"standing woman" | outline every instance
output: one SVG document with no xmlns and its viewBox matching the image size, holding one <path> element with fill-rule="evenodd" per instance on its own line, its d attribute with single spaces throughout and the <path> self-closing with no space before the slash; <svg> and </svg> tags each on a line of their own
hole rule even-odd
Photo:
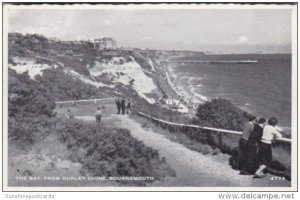
<svg viewBox="0 0 300 200">
<path fill-rule="evenodd" d="M 265 118 L 260 118 L 258 122 L 258 124 L 254 124 L 254 126 L 253 131 L 249 137 L 247 144 L 248 154 L 245 165 L 243 167 L 241 171 L 241 174 L 254 174 L 255 172 L 258 168 L 258 156 L 257 152 L 258 148 L 258 145 L 262 137 L 263 131 L 264 126 L 266 121 Z"/>
<path fill-rule="evenodd" d="M 243 129 L 243 133 L 240 139 L 239 144 L 239 152 L 238 163 L 238 167 L 239 169 L 243 169 L 246 162 L 246 160 L 248 156 L 248 152 L 247 145 L 249 137 L 252 134 L 254 126 L 256 119 L 256 117 L 254 116 L 249 116 L 249 121 L 245 123 Z"/>
<path fill-rule="evenodd" d="M 255 177 L 256 177 L 260 178 L 265 176 L 265 173 L 263 172 L 267 167 L 271 165 L 272 161 L 272 150 L 271 143 L 272 145 L 272 140 L 276 138 L 281 138 L 282 136 L 280 132 L 274 127 L 277 125 L 278 121 L 275 117 L 271 117 L 268 121 L 268 125 L 265 126 L 263 130 L 263 134 L 259 144 L 258 159 L 259 157 L 259 168 L 255 173 Z"/>
</svg>

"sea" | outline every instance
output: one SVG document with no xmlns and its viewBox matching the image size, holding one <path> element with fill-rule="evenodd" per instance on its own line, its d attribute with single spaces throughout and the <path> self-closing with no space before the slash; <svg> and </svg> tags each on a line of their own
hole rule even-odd
<svg viewBox="0 0 300 200">
<path fill-rule="evenodd" d="M 292 71 L 291 62 L 291 54 L 235 54 L 209 55 L 203 54 L 197 55 L 172 58 L 168 60 L 173 61 L 167 64 L 172 79 L 180 89 L 185 91 L 185 95 L 187 95 L 196 102 L 201 102 L 215 98 L 222 98 L 230 100 L 234 104 L 242 109 L 254 114 L 258 118 L 263 117 L 268 118 L 275 116 L 279 121 L 280 126 L 291 127 L 291 75 Z M 179 63 L 183 61 L 198 61 L 194 63 Z"/>
</svg>

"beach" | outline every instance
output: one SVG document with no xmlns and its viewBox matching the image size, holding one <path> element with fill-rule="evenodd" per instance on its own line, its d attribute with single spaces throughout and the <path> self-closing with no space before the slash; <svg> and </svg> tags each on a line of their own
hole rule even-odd
<svg viewBox="0 0 300 200">
<path fill-rule="evenodd" d="M 221 98 L 230 100 L 233 104 L 246 111 L 253 114 L 258 117 L 262 117 L 269 118 L 273 116 L 278 118 L 280 126 L 287 127 L 291 127 L 291 58 L 289 54 L 250 54 L 248 55 L 205 55 L 180 57 L 171 59 L 174 61 L 180 61 L 178 63 L 174 62 L 165 64 L 163 67 L 168 75 L 168 82 L 179 96 L 184 96 L 185 102 L 189 103 L 190 100 L 196 103 L 201 103 L 214 98 Z M 221 60 L 221 63 L 180 63 L 182 61 L 197 60 Z M 250 63 L 236 62 L 239 60 L 257 60 L 257 62 Z"/>
</svg>

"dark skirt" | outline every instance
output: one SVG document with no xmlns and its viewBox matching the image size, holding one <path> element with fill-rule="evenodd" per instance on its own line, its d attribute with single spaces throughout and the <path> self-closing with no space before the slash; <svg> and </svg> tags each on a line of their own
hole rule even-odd
<svg viewBox="0 0 300 200">
<path fill-rule="evenodd" d="M 259 142 L 259 148 L 258 152 L 259 158 L 259 164 L 262 165 L 271 166 L 272 162 L 272 149 L 271 144 L 263 143 L 264 142 Z"/>
<path fill-rule="evenodd" d="M 251 174 L 254 174 L 256 170 L 257 170 L 259 165 L 258 158 L 258 154 L 257 149 L 258 151 L 258 145 L 257 140 L 253 139 L 249 139 L 247 145 L 247 157 L 244 167 L 243 165 L 243 170 Z"/>
<path fill-rule="evenodd" d="M 238 163 L 238 167 L 239 169 L 243 169 L 245 164 L 247 160 L 248 155 L 248 151 L 247 140 L 246 140 L 242 138 L 241 138 L 239 142 L 239 150 Z"/>
</svg>

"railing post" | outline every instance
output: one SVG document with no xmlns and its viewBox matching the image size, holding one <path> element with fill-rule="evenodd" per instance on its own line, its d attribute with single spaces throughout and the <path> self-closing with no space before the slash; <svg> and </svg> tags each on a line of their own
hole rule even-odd
<svg viewBox="0 0 300 200">
<path fill-rule="evenodd" d="M 219 142 L 218 140 L 219 143 L 219 147 L 222 151 L 222 143 L 223 145 L 222 139 L 223 133 L 218 131 L 218 138 Z"/>
</svg>

